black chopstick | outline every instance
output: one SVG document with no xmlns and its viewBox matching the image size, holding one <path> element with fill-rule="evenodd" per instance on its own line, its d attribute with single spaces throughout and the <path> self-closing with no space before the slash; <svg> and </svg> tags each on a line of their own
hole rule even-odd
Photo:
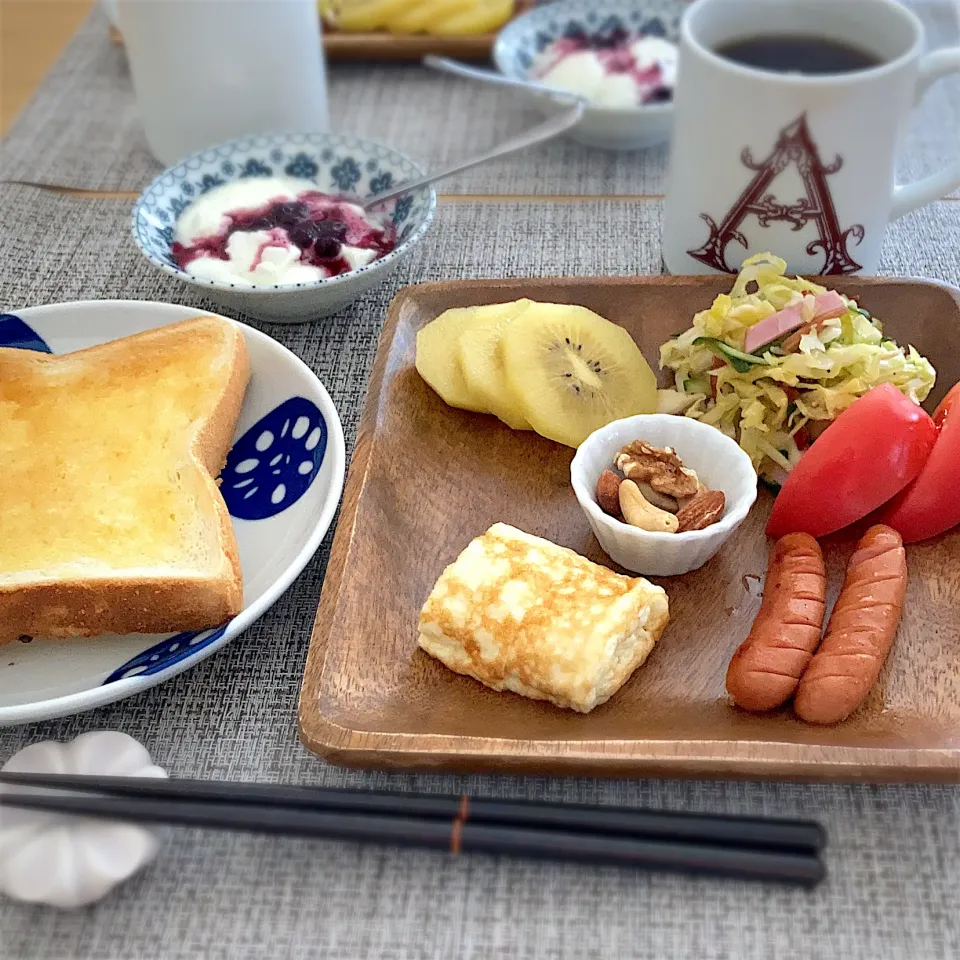
<svg viewBox="0 0 960 960">
<path fill-rule="evenodd" d="M 201 802 L 189 800 L 0 792 L 0 805 L 141 823 L 237 830 L 269 834 L 384 843 L 447 850 L 455 854 L 472 852 L 529 857 L 601 865 L 630 866 L 815 886 L 825 875 L 825 866 L 817 855 L 807 852 L 762 850 L 676 841 L 650 840 L 600 834 L 470 822 L 363 813 L 301 809 L 245 803 Z"/>
<path fill-rule="evenodd" d="M 786 820 L 580 805 L 551 804 L 525 801 L 503 801 L 475 798 L 331 789 L 242 782 L 68 775 L 0 772 L 0 782 L 38 787 L 90 791 L 115 796 L 187 799 L 198 802 L 225 802 L 333 812 L 337 811 L 439 819 L 507 826 L 524 826 L 668 841 L 679 841 L 782 851 L 817 852 L 826 845 L 825 831 L 819 823 L 807 820 Z"/>
</svg>

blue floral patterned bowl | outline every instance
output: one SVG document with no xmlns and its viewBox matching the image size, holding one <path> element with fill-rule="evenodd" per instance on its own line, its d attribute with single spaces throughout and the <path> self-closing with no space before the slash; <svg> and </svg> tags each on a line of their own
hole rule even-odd
<svg viewBox="0 0 960 960">
<path fill-rule="evenodd" d="M 686 0 L 595 0 L 587 5 L 580 0 L 560 0 L 540 6 L 510 22 L 498 35 L 493 52 L 493 59 L 500 72 L 515 79 L 533 79 L 531 73 L 537 56 L 552 43 L 564 37 L 607 36 L 621 29 L 633 34 L 657 35 L 677 44 L 681 17 L 689 4 Z M 673 106 L 670 102 L 625 108 L 588 106 L 581 121 L 567 135 L 583 144 L 608 149 L 640 149 L 668 141 L 672 126 Z M 565 107 L 544 94 L 520 92 L 544 113 L 551 114 Z"/>
<path fill-rule="evenodd" d="M 333 278 L 303 283 L 253 287 L 195 277 L 178 267 L 171 256 L 175 222 L 192 200 L 214 187 L 249 177 L 285 176 L 313 180 L 323 192 L 364 196 L 387 189 L 393 184 L 424 174 L 411 160 L 387 147 L 351 136 L 329 133 L 303 133 L 254 136 L 221 144 L 194 155 L 160 174 L 145 190 L 133 209 L 132 236 L 145 257 L 161 270 L 195 287 L 208 298 L 262 320 L 280 322 L 303 322 L 335 313 L 387 276 L 424 236 L 433 219 L 437 200 L 433 189 L 423 188 L 389 203 L 399 242 L 391 252 L 368 265 Z"/>
</svg>

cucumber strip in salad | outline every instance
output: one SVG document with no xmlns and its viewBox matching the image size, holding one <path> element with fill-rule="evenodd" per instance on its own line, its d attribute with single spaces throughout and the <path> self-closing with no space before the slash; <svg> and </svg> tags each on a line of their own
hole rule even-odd
<svg viewBox="0 0 960 960">
<path fill-rule="evenodd" d="M 752 365 L 769 365 L 769 361 L 758 355 L 745 353 L 716 338 L 706 337 L 698 337 L 693 342 L 694 346 L 703 344 L 716 355 L 725 360 L 739 373 L 747 373 Z"/>
</svg>

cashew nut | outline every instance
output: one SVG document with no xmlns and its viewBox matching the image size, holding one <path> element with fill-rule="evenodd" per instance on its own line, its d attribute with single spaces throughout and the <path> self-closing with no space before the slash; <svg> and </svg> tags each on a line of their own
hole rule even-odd
<svg viewBox="0 0 960 960">
<path fill-rule="evenodd" d="M 677 532 L 679 524 L 676 516 L 658 508 L 647 501 L 637 484 L 631 480 L 625 480 L 620 484 L 619 493 L 620 506 L 624 519 L 628 524 L 647 531 L 673 533 Z"/>
</svg>

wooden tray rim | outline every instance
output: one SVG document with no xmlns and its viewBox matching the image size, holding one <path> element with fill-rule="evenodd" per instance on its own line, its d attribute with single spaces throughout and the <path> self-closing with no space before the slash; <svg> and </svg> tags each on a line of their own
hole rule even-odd
<svg viewBox="0 0 960 960">
<path fill-rule="evenodd" d="M 308 651 L 298 704 L 298 735 L 305 746 L 328 762 L 351 767 L 408 770 L 623 777 L 652 777 L 860 782 L 960 782 L 960 748 L 903 747 L 894 749 L 868 746 L 791 744 L 747 740 L 687 741 L 643 740 L 529 740 L 351 730 L 334 722 L 320 712 L 319 693 L 326 667 L 326 652 L 367 473 L 387 363 L 405 304 L 419 292 L 461 291 L 465 289 L 502 291 L 523 290 L 528 294 L 543 286 L 571 288 L 598 283 L 620 286 L 714 285 L 718 275 L 550 277 L 437 281 L 404 286 L 391 301 L 379 340 Z M 937 287 L 949 293 L 960 307 L 960 288 L 943 281 L 918 277 L 855 277 L 858 284 L 873 286 L 906 283 Z M 842 286 L 845 278 L 817 277 L 825 286 Z"/>
</svg>

